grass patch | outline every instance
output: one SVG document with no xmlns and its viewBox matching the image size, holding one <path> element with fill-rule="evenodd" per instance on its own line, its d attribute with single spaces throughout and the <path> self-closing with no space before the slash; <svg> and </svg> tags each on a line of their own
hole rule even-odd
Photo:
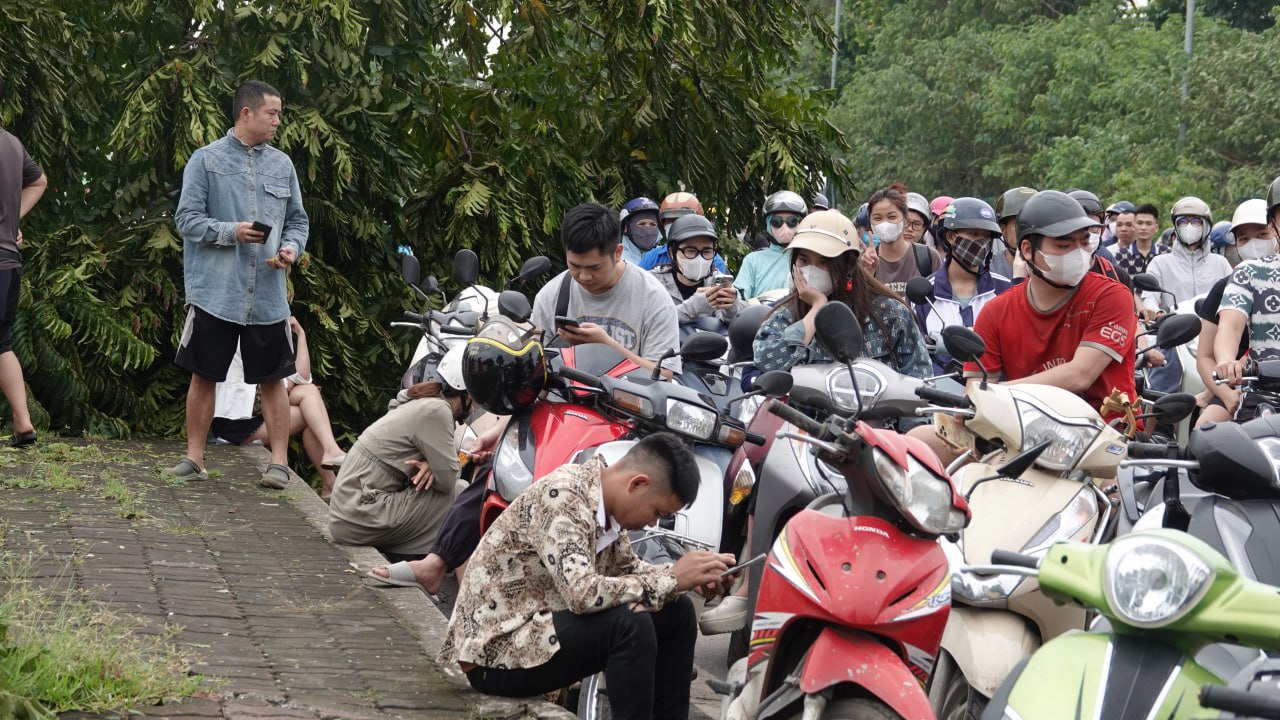
<svg viewBox="0 0 1280 720">
<path fill-rule="evenodd" d="M 176 629 L 159 634 L 141 634 L 142 622 L 117 612 L 80 590 L 54 594 L 32 584 L 29 578 L 40 557 L 0 553 L 0 657 L 0 708 L 5 703 L 4 691 L 15 702 L 27 701 L 53 713 L 76 711 L 92 713 L 118 712 L 188 696 L 200 690 L 203 677 L 188 674 L 190 663 L 173 642 Z"/>
<path fill-rule="evenodd" d="M 101 494 L 107 498 L 115 501 L 121 506 L 116 515 L 124 519 L 133 519 L 145 516 L 143 505 L 145 493 L 139 489 L 129 486 L 118 473 L 108 471 L 101 476 L 104 482 L 100 489 Z"/>
<path fill-rule="evenodd" d="M 51 464 L 39 464 L 31 467 L 25 475 L 6 475 L 0 476 L 0 487 L 20 489 L 36 489 L 66 491 L 77 491 L 86 489 L 89 483 L 83 478 L 72 475 L 66 466 Z"/>
<path fill-rule="evenodd" d="M 39 443 L 31 454 L 36 461 L 69 464 L 88 463 L 128 464 L 133 462 L 132 456 L 126 452 L 108 450 L 100 443 L 92 443 L 81 445 L 64 442 Z"/>
</svg>

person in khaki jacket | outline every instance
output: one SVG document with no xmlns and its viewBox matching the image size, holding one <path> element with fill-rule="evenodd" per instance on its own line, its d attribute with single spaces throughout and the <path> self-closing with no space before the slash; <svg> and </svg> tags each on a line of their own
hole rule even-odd
<svg viewBox="0 0 1280 720">
<path fill-rule="evenodd" d="M 609 466 L 598 456 L 581 465 L 566 465 L 545 476 L 518 497 L 485 534 L 468 565 L 438 661 L 443 664 L 458 663 L 475 690 L 513 698 L 549 693 L 603 670 L 614 719 L 684 719 L 688 717 L 696 628 L 693 606 L 683 593 L 696 588 L 705 595 L 722 592 L 722 575 L 734 556 L 693 550 L 671 566 L 642 562 L 633 552 L 625 531 L 643 528 L 695 501 L 699 477 L 693 454 L 681 440 L 669 433 L 658 433 L 642 439 L 622 459 Z"/>
</svg>

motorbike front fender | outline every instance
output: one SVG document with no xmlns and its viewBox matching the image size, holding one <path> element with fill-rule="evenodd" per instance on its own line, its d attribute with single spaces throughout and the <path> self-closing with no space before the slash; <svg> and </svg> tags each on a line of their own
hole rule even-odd
<svg viewBox="0 0 1280 720">
<path fill-rule="evenodd" d="M 942 639 L 942 648 L 950 654 L 969 685 L 987 698 L 992 697 L 1005 679 L 1017 664 L 1032 654 L 1040 645 L 1040 639 L 1024 617 L 1010 611 L 995 609 L 982 609 L 953 605 Z"/>
<path fill-rule="evenodd" d="M 864 689 L 867 693 L 883 702 L 904 718 L 932 718 L 933 714 L 920 681 L 911 671 L 901 656 L 868 634 L 844 629 L 827 628 L 819 635 L 805 659 L 800 678 L 799 688 L 806 695 L 818 693 L 830 687 L 842 684 L 851 684 Z"/>
</svg>

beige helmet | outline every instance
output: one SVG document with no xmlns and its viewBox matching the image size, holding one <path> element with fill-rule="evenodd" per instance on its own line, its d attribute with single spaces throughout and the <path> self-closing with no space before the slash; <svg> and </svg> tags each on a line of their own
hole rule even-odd
<svg viewBox="0 0 1280 720">
<path fill-rule="evenodd" d="M 1170 213 L 1171 219 L 1176 220 L 1176 218 L 1186 216 L 1203 218 L 1207 225 L 1212 223 L 1212 215 L 1209 206 L 1201 199 L 1193 196 L 1189 196 L 1181 199 L 1174 204 Z"/>
<path fill-rule="evenodd" d="M 1233 233 L 1240 226 L 1249 224 L 1268 225 L 1267 204 L 1265 200 L 1255 198 L 1240 203 L 1235 211 L 1231 221 L 1230 229 Z"/>
<path fill-rule="evenodd" d="M 796 230 L 794 237 L 787 247 L 788 251 L 806 249 L 828 258 L 835 258 L 847 252 L 852 252 L 859 256 L 864 248 L 852 221 L 837 210 L 827 210 L 811 213 L 803 218 Z"/>
</svg>

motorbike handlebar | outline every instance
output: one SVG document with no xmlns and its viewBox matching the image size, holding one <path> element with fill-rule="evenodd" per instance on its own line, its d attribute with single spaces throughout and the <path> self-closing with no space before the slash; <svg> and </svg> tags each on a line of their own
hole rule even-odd
<svg viewBox="0 0 1280 720">
<path fill-rule="evenodd" d="M 446 325 L 439 326 L 439 333 L 445 334 L 467 336 L 473 336 L 476 332 L 470 328 L 464 328 Z"/>
<path fill-rule="evenodd" d="M 969 403 L 967 397 L 957 394 L 922 385 L 915 389 L 915 394 L 923 400 L 940 405 L 944 405 L 959 408 L 968 407 Z"/>
<path fill-rule="evenodd" d="M 771 399 L 767 407 L 768 411 L 778 416 L 787 422 L 814 436 L 821 436 L 824 426 L 798 410 L 776 399 Z"/>
<path fill-rule="evenodd" d="M 1163 459 L 1170 458 L 1169 449 L 1167 444 L 1132 441 L 1128 447 L 1128 457 L 1132 459 Z"/>
<path fill-rule="evenodd" d="M 403 320 L 421 325 L 425 324 L 425 320 L 423 315 L 408 311 L 403 312 Z"/>
<path fill-rule="evenodd" d="M 745 442 L 759 446 L 763 446 L 767 442 L 767 438 L 760 434 L 749 431 L 745 432 Z"/>
<path fill-rule="evenodd" d="M 1002 565 L 1024 567 L 1035 569 L 1039 567 L 1039 559 L 1035 557 L 1011 551 L 997 549 L 992 551 L 991 559 L 992 565 Z"/>
<path fill-rule="evenodd" d="M 559 371 L 560 376 L 581 384 L 596 388 L 603 388 L 603 385 L 597 377 L 578 370 L 572 367 L 562 367 Z"/>
<path fill-rule="evenodd" d="M 1200 692 L 1200 703 L 1203 708 L 1224 710 L 1243 717 L 1252 717 L 1276 720 L 1280 720 L 1280 698 L 1214 685 L 1204 685 Z"/>
</svg>

